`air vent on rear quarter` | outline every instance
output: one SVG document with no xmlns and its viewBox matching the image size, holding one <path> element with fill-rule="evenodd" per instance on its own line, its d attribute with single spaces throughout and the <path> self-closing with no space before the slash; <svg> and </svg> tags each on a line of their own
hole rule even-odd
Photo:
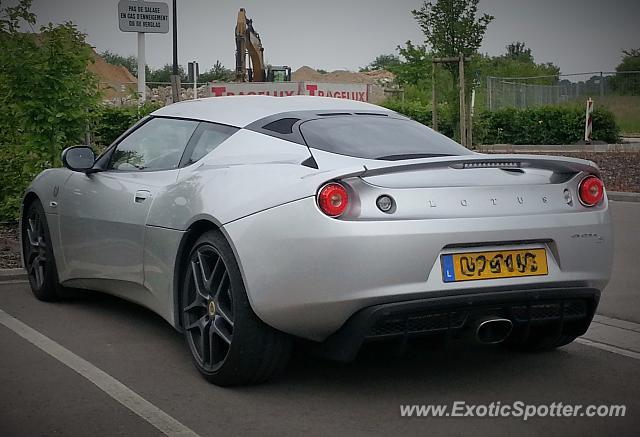
<svg viewBox="0 0 640 437">
<path fill-rule="evenodd" d="M 284 134 L 289 134 L 293 132 L 293 126 L 301 119 L 297 118 L 284 118 L 271 122 L 263 126 L 263 129 L 269 130 L 277 133 Z"/>
</svg>

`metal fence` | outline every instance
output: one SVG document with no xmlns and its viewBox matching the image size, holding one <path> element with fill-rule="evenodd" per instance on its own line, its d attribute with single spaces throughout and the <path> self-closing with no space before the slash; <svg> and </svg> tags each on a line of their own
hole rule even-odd
<svg viewBox="0 0 640 437">
<path fill-rule="evenodd" d="M 609 96 L 640 96 L 640 71 L 630 71 L 628 72 L 596 72 L 569 74 L 550 76 L 524 77 L 487 77 L 487 86 L 486 105 L 489 110 L 495 110 L 508 107 L 522 109 L 536 106 L 561 104 L 574 101 L 581 102 L 590 97 L 594 98 Z"/>
</svg>

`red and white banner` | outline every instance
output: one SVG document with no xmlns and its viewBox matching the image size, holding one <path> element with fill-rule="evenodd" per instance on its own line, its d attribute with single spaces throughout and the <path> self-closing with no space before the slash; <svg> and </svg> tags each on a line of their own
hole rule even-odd
<svg viewBox="0 0 640 437">
<path fill-rule="evenodd" d="M 264 95 L 281 97 L 295 95 L 299 95 L 299 84 L 296 82 L 252 82 L 248 83 L 210 83 L 211 97 L 241 95 Z"/>
<path fill-rule="evenodd" d="M 264 95 L 282 97 L 297 95 L 305 95 L 348 99 L 367 102 L 369 97 L 368 84 L 344 84 L 309 82 L 249 82 L 247 83 L 210 83 L 209 90 L 211 97 L 241 95 Z"/>
<path fill-rule="evenodd" d="M 303 94 L 307 95 L 348 99 L 367 102 L 368 100 L 368 84 L 346 84 L 326 83 L 304 82 L 303 87 Z"/>
</svg>

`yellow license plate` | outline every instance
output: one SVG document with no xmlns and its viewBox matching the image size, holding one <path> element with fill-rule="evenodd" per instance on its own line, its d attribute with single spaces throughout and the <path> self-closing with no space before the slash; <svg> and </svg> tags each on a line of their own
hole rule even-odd
<svg viewBox="0 0 640 437">
<path fill-rule="evenodd" d="M 524 249 L 520 250 L 489 251 L 461 253 L 441 255 L 443 282 L 451 282 L 488 279 L 533 276 L 548 275 L 548 267 L 545 249 Z"/>
</svg>

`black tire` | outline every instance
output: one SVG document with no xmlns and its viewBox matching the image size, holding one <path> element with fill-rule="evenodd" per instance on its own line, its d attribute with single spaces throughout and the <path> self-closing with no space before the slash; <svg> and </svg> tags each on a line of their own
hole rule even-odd
<svg viewBox="0 0 640 437">
<path fill-rule="evenodd" d="M 44 210 L 39 200 L 34 200 L 25 208 L 21 232 L 24 265 L 27 271 L 28 278 L 32 291 L 36 298 L 42 301 L 55 301 L 61 297 L 62 288 L 59 284 L 57 269 L 53 252 L 48 224 Z"/>
<path fill-rule="evenodd" d="M 578 337 L 569 335 L 553 335 L 539 336 L 533 335 L 525 340 L 508 340 L 505 344 L 512 349 L 524 352 L 536 352 L 555 349 L 567 345 L 574 341 Z"/>
<path fill-rule="evenodd" d="M 184 278 L 182 289 L 182 325 L 186 341 L 197 369 L 209 382 L 222 386 L 260 383 L 270 379 L 285 368 L 291 354 L 292 342 L 290 337 L 268 326 L 257 317 L 250 306 L 237 261 L 229 244 L 219 231 L 207 231 L 195 242 L 185 261 Z"/>
</svg>

